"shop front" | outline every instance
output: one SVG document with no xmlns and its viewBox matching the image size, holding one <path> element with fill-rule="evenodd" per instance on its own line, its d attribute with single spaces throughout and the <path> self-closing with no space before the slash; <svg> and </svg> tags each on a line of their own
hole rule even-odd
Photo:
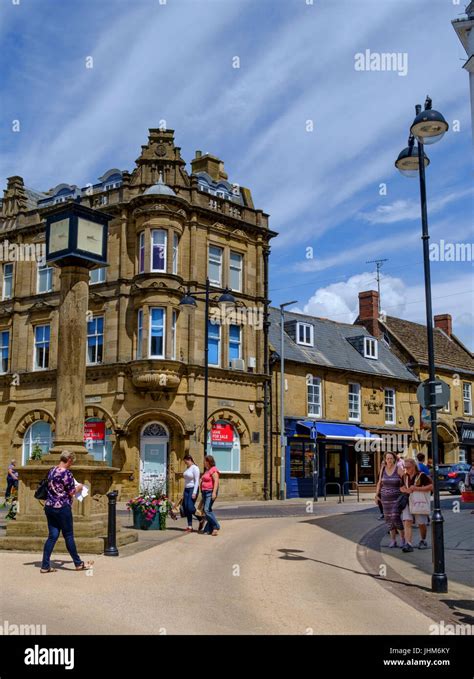
<svg viewBox="0 0 474 679">
<path fill-rule="evenodd" d="M 373 485 L 376 480 L 376 459 L 371 444 L 380 440 L 369 432 L 353 424 L 323 422 L 311 420 L 299 420 L 295 418 L 285 418 L 287 440 L 286 455 L 286 482 L 287 498 L 304 497 L 313 497 L 315 484 L 319 496 L 342 493 L 346 494 L 356 485 Z"/>
<path fill-rule="evenodd" d="M 474 423 L 462 422 L 458 422 L 457 424 L 459 440 L 459 462 L 465 462 L 471 465 L 474 461 Z"/>
</svg>

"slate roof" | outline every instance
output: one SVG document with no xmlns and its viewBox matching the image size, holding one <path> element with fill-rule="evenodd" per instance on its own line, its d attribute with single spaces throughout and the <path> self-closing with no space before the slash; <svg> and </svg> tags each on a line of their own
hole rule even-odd
<svg viewBox="0 0 474 679">
<path fill-rule="evenodd" d="M 30 210 L 37 209 L 37 201 L 48 197 L 47 194 L 36 190 L 25 187 L 25 192 L 27 199 L 27 209 Z"/>
<path fill-rule="evenodd" d="M 387 316 L 383 324 L 405 347 L 416 363 L 428 364 L 428 356 L 426 326 L 399 318 Z M 434 337 L 435 359 L 436 366 L 459 370 L 464 370 L 474 373 L 474 359 L 472 355 L 455 337 L 451 338 L 439 328 L 434 328 Z"/>
<path fill-rule="evenodd" d="M 285 360 L 362 373 L 369 375 L 385 376 L 418 383 L 417 377 L 405 367 L 401 361 L 394 355 L 384 341 L 378 341 L 378 359 L 366 359 L 346 338 L 362 336 L 372 337 L 364 326 L 346 324 L 320 318 L 285 311 L 285 323 L 292 320 L 296 320 L 312 324 L 314 328 L 314 348 L 298 345 L 285 331 Z M 269 339 L 272 349 L 279 354 L 280 348 L 280 309 L 270 308 L 270 322 Z"/>
</svg>

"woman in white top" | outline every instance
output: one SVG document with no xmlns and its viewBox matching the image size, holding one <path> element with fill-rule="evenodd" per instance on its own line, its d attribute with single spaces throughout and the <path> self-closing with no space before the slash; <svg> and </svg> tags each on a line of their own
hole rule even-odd
<svg viewBox="0 0 474 679">
<path fill-rule="evenodd" d="M 183 474 L 185 485 L 183 499 L 183 506 L 187 522 L 186 532 L 193 532 L 192 519 L 196 512 L 195 501 L 197 498 L 199 487 L 200 472 L 198 467 L 190 455 L 186 455 L 184 458 L 186 468 Z M 198 517 L 194 517 L 198 520 Z"/>
</svg>

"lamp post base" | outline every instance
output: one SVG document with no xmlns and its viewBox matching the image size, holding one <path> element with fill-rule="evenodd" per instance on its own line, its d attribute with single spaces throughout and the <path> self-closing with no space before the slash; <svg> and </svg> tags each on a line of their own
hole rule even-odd
<svg viewBox="0 0 474 679">
<path fill-rule="evenodd" d="M 432 574 L 431 587 L 431 591 L 434 593 L 448 593 L 448 580 L 446 574 Z"/>
</svg>

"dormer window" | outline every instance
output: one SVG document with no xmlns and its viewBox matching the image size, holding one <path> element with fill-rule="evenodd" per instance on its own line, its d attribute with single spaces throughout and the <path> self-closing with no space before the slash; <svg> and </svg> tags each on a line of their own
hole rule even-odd
<svg viewBox="0 0 474 679">
<path fill-rule="evenodd" d="M 306 346 L 313 346 L 313 335 L 314 329 L 311 324 L 307 323 L 298 322 L 296 330 L 296 340 L 298 344 Z"/>
<path fill-rule="evenodd" d="M 371 359 L 378 359 L 378 349 L 377 340 L 373 338 L 369 337 L 364 337 L 364 357 Z"/>
</svg>

